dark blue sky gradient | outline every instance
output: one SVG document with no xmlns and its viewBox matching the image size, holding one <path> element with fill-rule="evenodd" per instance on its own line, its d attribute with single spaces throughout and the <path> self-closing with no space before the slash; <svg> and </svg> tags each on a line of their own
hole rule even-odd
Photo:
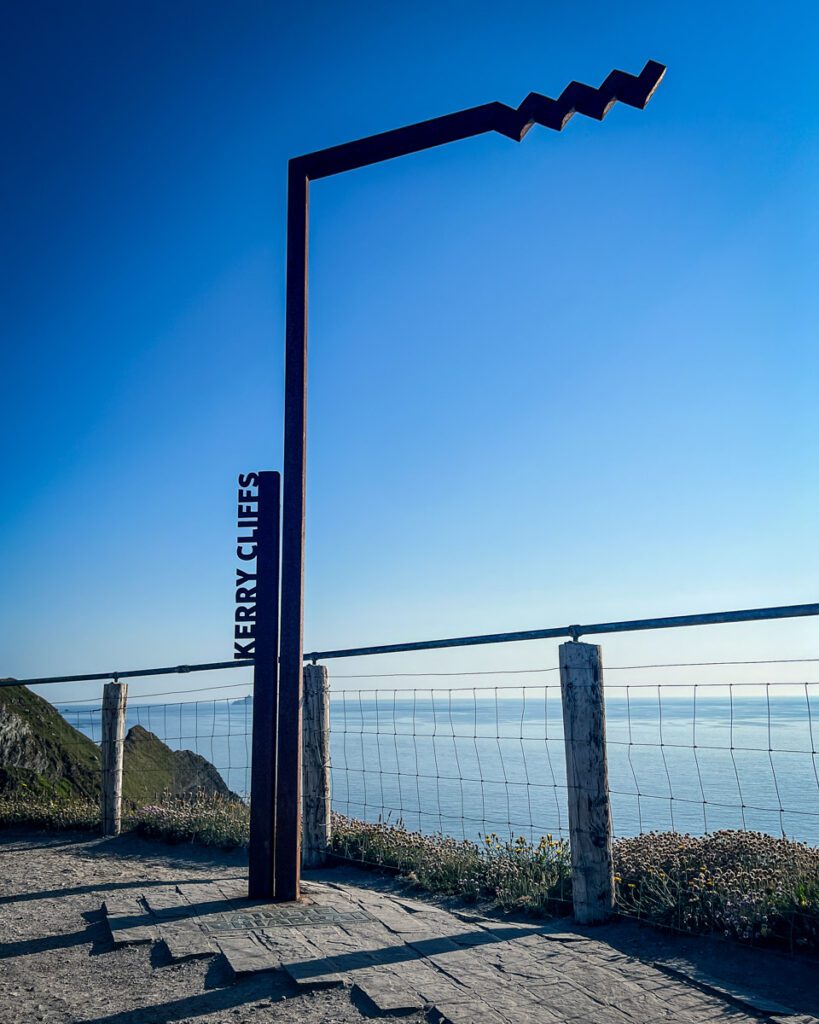
<svg viewBox="0 0 819 1024">
<path fill-rule="evenodd" d="M 141 3 L 12 4 L 3 32 L 4 220 L 0 586 L 0 673 L 20 676 L 230 657 L 235 474 L 248 468 L 280 466 L 286 161 L 293 155 L 493 99 L 517 105 L 531 89 L 555 96 L 573 77 L 597 85 L 613 66 L 637 73 L 649 57 L 669 64 L 668 76 L 645 112 L 617 106 L 603 124 L 576 117 L 561 135 L 535 128 L 521 145 L 491 136 L 318 183 L 312 190 L 307 646 L 334 646 L 818 599 L 817 336 L 819 96 L 816 11 L 812 4 L 422 4 Z M 815 622 L 632 639 L 628 657 L 817 653 Z M 522 648 L 392 660 L 389 667 L 504 667 L 553 657 Z"/>
</svg>

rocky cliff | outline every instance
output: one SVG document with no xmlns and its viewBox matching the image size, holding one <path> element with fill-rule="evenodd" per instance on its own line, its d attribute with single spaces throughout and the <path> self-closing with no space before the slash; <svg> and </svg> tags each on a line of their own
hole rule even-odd
<svg viewBox="0 0 819 1024">
<path fill-rule="evenodd" d="M 99 746 L 69 724 L 52 705 L 23 686 L 0 687 L 0 793 L 26 788 L 37 793 L 59 796 L 78 796 L 93 800 L 99 799 L 101 763 Z M 227 787 L 215 767 L 203 757 L 189 750 L 174 751 L 157 737 L 140 726 L 134 726 L 128 731 L 124 746 L 123 797 L 128 802 L 140 804 L 159 799 L 164 795 L 183 796 L 199 791 L 234 799 L 238 799 Z"/>
<path fill-rule="evenodd" d="M 136 802 L 145 803 L 165 793 L 175 796 L 189 795 L 198 791 L 238 799 L 228 788 L 217 770 L 207 759 L 189 750 L 173 751 L 156 736 L 137 724 L 127 732 L 124 747 L 123 790 L 125 795 Z"/>
<path fill-rule="evenodd" d="M 97 745 L 66 722 L 53 706 L 23 686 L 0 687 L 0 792 L 16 789 L 23 786 L 44 794 L 98 798 L 100 781 L 100 753 Z"/>
</svg>

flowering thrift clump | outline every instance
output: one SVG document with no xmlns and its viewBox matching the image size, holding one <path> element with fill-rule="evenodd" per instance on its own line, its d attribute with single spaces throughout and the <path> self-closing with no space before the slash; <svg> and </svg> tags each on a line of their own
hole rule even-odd
<svg viewBox="0 0 819 1024">
<path fill-rule="evenodd" d="M 400 821 L 395 826 L 382 822 L 373 824 L 333 814 L 332 848 L 337 855 L 374 866 L 396 869 L 409 880 L 430 891 L 457 896 L 471 900 L 490 899 L 505 909 L 556 910 L 570 893 L 570 862 L 567 842 L 547 836 L 534 844 L 521 837 L 504 842 L 493 833 L 485 837 L 481 844 L 438 835 L 429 836 L 407 830 Z"/>
<path fill-rule="evenodd" d="M 748 942 L 773 941 L 795 947 L 819 949 L 819 849 L 759 833 L 726 830 L 700 837 L 670 833 L 651 833 L 614 842 L 615 878 L 618 908 L 624 913 L 695 933 L 716 932 Z"/>
<path fill-rule="evenodd" d="M 249 806 L 239 801 L 201 792 L 188 797 L 166 797 L 161 804 L 145 805 L 137 808 L 131 817 L 131 822 L 139 834 L 172 842 L 196 842 L 203 845 L 227 848 L 247 845 L 249 834 Z"/>
<path fill-rule="evenodd" d="M 725 831 L 701 837 L 659 832 L 613 842 L 616 906 L 621 915 L 694 933 L 719 933 L 740 941 L 786 945 L 792 948 L 819 949 L 819 849 L 758 833 Z M 406 831 L 402 824 L 366 823 L 334 814 L 333 851 L 339 856 L 395 870 L 425 889 L 473 900 L 490 899 L 503 908 L 540 912 L 567 912 L 571 898 L 571 870 L 568 843 L 548 835 L 535 844 L 522 837 L 504 842 L 492 833 L 479 844 Z"/>
</svg>

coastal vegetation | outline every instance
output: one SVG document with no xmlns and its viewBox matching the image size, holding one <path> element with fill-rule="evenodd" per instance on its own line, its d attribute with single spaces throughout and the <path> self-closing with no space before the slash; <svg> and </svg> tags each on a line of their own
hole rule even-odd
<svg viewBox="0 0 819 1024">
<path fill-rule="evenodd" d="M 819 849 L 787 839 L 754 832 L 727 830 L 699 836 L 668 832 L 616 839 L 613 844 L 616 909 L 621 915 L 686 932 L 721 935 L 748 943 L 784 945 L 792 949 L 819 950 Z M 333 849 L 339 856 L 396 871 L 428 891 L 496 904 L 506 910 L 534 913 L 570 911 L 571 867 L 567 841 L 547 836 L 534 843 L 520 837 L 505 842 L 491 834 L 481 843 L 407 831 L 399 824 L 367 823 L 335 815 L 333 825 Z"/>
<path fill-rule="evenodd" d="M 123 811 L 123 829 L 171 843 L 190 842 L 227 849 L 247 845 L 249 830 L 249 806 L 240 800 L 200 791 L 186 796 L 165 795 L 151 803 L 133 805 Z M 47 831 L 98 831 L 100 827 L 100 804 L 79 796 L 64 797 L 33 791 L 24 787 L 15 792 L 0 793 L 0 828 L 30 828 Z"/>
<path fill-rule="evenodd" d="M 40 828 L 50 830 L 97 830 L 100 826 L 101 755 L 99 745 L 65 720 L 55 707 L 22 685 L 0 687 L 0 826 Z M 150 836 L 176 841 L 192 841 L 227 847 L 244 843 L 248 830 L 248 805 L 230 791 L 213 763 L 191 750 L 174 750 L 137 723 L 128 730 L 123 746 L 122 815 L 125 826 Z"/>
</svg>

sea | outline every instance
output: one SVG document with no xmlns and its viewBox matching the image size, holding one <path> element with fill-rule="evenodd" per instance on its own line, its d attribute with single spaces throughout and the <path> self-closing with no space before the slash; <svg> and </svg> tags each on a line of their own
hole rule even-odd
<svg viewBox="0 0 819 1024">
<path fill-rule="evenodd" d="M 476 840 L 493 833 L 504 840 L 520 836 L 536 841 L 542 836 L 566 837 L 568 830 L 563 730 L 559 688 L 550 686 L 501 691 L 342 691 L 331 698 L 332 809 L 371 822 L 383 821 L 419 831 Z M 756 830 L 819 845 L 819 684 L 797 689 L 754 688 L 746 695 L 726 688 L 665 688 L 606 697 L 606 722 L 609 782 L 615 836 L 670 830 L 699 834 L 728 828 Z M 214 764 L 232 791 L 247 798 L 250 788 L 252 700 L 217 700 L 156 705 L 133 703 L 127 709 L 127 727 L 140 724 L 175 749 L 195 750 Z M 100 737 L 99 705 L 57 705 L 71 724 L 99 743 Z"/>
</svg>

